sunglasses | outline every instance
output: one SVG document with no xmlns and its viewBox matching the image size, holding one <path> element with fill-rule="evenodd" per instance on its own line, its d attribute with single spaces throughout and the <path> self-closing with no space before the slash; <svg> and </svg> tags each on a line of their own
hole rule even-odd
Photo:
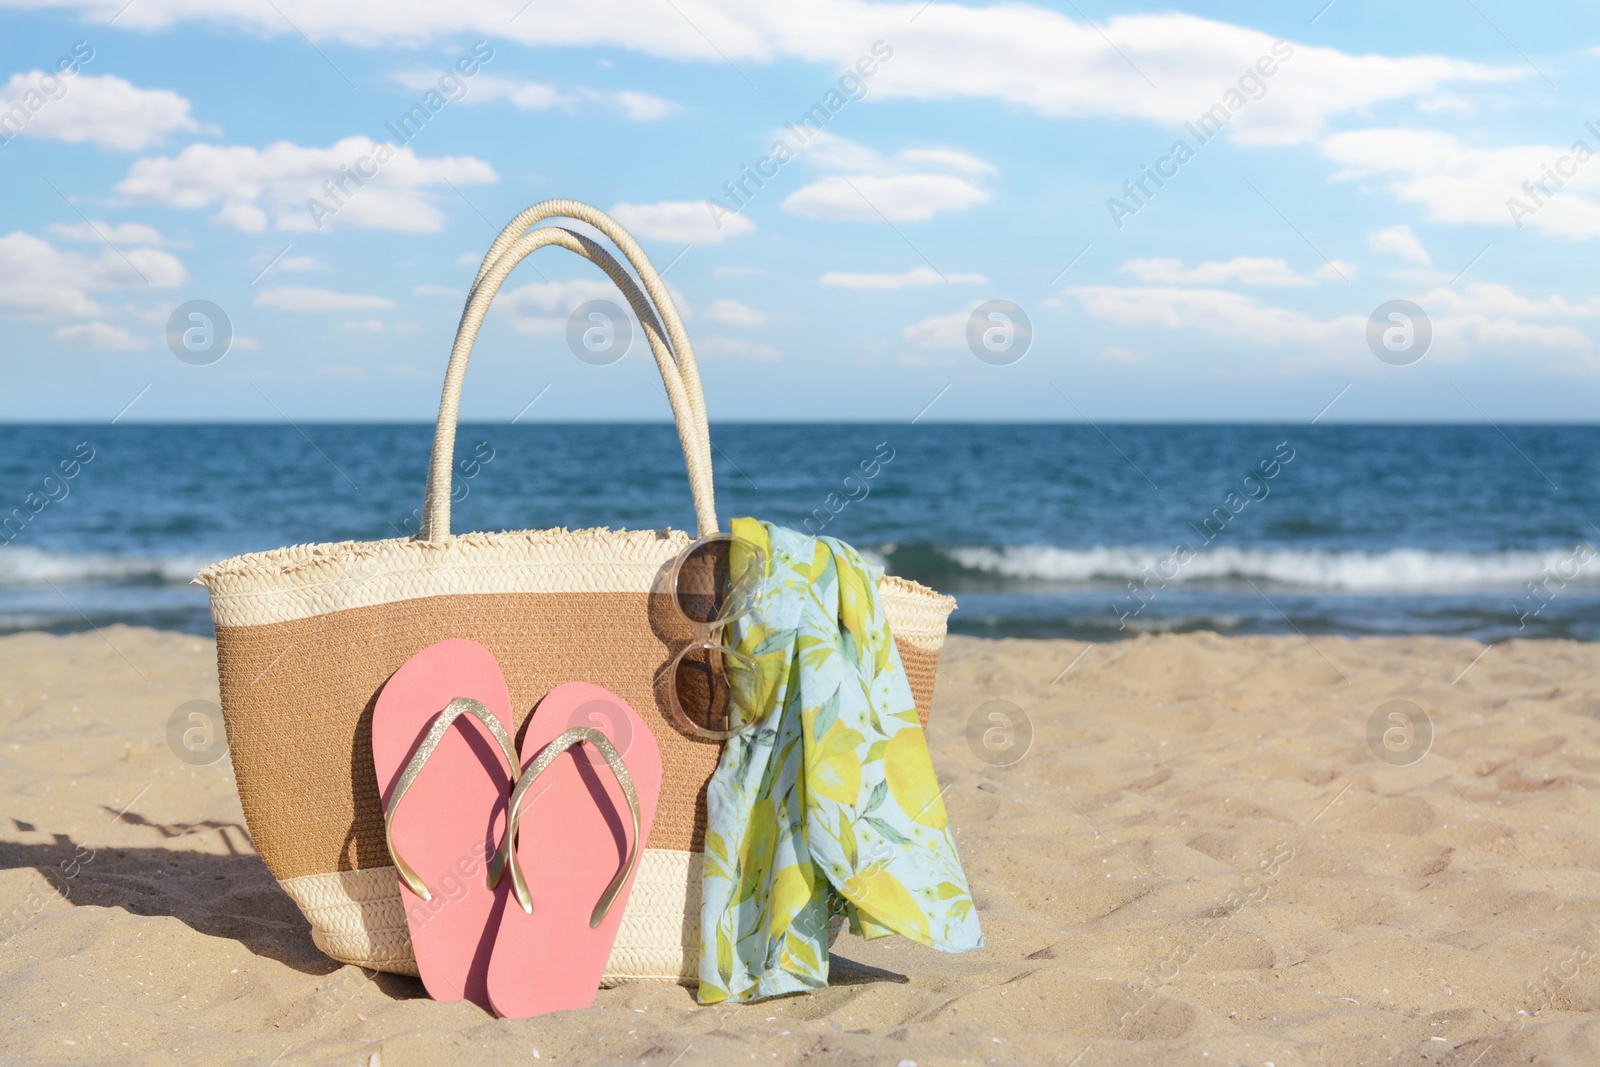
<svg viewBox="0 0 1600 1067">
<path fill-rule="evenodd" d="M 756 709 L 762 682 L 762 669 L 754 659 L 723 643 L 722 635 L 728 625 L 753 610 L 759 598 L 766 567 L 766 555 L 758 546 L 729 534 L 716 534 L 693 541 L 674 563 L 669 582 L 675 609 L 696 629 L 691 643 L 677 654 L 668 669 L 668 707 L 678 724 L 692 735 L 709 740 L 726 740 L 755 725 L 744 717 Z"/>
</svg>

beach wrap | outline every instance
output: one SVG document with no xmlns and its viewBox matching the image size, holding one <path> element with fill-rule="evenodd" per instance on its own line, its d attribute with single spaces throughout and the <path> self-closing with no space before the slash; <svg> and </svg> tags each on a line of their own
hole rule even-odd
<svg viewBox="0 0 1600 1067">
<path fill-rule="evenodd" d="M 766 553 L 766 577 L 754 610 L 731 623 L 729 643 L 762 666 L 755 707 L 741 709 L 756 726 L 729 740 L 708 786 L 699 995 L 701 1003 L 754 1000 L 828 985 L 829 915 L 843 913 L 856 933 L 870 939 L 896 933 L 944 952 L 981 948 L 982 936 L 910 689 L 876 591 L 877 573 L 848 545 L 748 519 L 734 519 L 732 533 Z"/>
</svg>

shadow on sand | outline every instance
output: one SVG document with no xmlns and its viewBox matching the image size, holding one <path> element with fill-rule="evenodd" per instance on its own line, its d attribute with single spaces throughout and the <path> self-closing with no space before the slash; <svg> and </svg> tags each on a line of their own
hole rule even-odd
<svg viewBox="0 0 1600 1067">
<path fill-rule="evenodd" d="M 0 842 L 0 869 L 35 868 L 55 891 L 52 897 L 32 906 L 19 906 L 0 936 L 18 932 L 35 914 L 59 900 L 73 906 L 117 908 L 138 916 L 172 916 L 203 936 L 233 940 L 252 953 L 312 976 L 329 975 L 343 966 L 321 953 L 312 942 L 309 925 L 251 848 L 243 825 L 213 820 L 191 823 L 160 824 L 131 811 L 120 814 L 121 821 L 156 831 L 175 844 L 170 847 L 90 847 L 78 844 L 67 834 L 45 830 L 15 819 L 11 820 L 18 831 L 52 836 L 51 843 Z M 419 981 L 405 976 L 381 974 L 374 980 L 386 994 L 398 1000 L 426 996 Z M 196 844 L 222 842 L 226 853 L 204 852 L 183 848 L 180 839 L 193 838 Z"/>
</svg>

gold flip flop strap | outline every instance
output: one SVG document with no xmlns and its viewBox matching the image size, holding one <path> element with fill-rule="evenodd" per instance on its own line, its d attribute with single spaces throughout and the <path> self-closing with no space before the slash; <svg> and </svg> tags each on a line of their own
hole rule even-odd
<svg viewBox="0 0 1600 1067">
<path fill-rule="evenodd" d="M 512 871 L 513 888 L 519 904 L 525 912 L 531 914 L 533 907 L 521 866 L 515 855 L 515 844 L 522 814 L 522 801 L 535 780 L 567 749 L 581 742 L 588 742 L 599 751 L 616 778 L 628 802 L 632 823 L 632 832 L 626 861 L 599 899 L 591 915 L 590 929 L 597 927 L 605 918 L 638 862 L 641 828 L 641 812 L 634 783 L 621 757 L 608 737 L 599 730 L 591 727 L 575 727 L 560 734 L 547 745 L 521 775 L 512 796 L 508 824 L 501 851 L 491 872 L 490 887 L 494 886 L 508 861 Z"/>
<path fill-rule="evenodd" d="M 448 729 L 464 713 L 482 722 L 498 743 L 506 761 L 509 775 L 515 773 L 518 764 L 512 739 L 500 719 L 482 703 L 472 698 L 455 698 L 443 709 L 401 775 L 385 812 L 386 846 L 403 883 L 424 901 L 432 901 L 432 894 L 397 849 L 392 836 L 395 815 L 402 800 L 424 766 L 433 755 Z M 498 870 L 491 868 L 491 879 L 498 881 Z"/>
</svg>

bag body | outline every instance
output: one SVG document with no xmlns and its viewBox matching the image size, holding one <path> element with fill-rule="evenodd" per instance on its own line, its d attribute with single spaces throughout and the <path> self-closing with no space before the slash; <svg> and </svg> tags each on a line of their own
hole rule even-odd
<svg viewBox="0 0 1600 1067">
<path fill-rule="evenodd" d="M 306 916 L 318 948 L 341 963 L 416 975 L 395 869 L 385 847 L 383 812 L 371 756 L 371 714 L 378 693 L 391 674 L 416 651 L 449 637 L 477 641 L 492 652 L 505 672 L 519 731 L 542 696 L 566 681 L 586 681 L 613 691 L 643 716 L 661 750 L 664 779 L 658 808 L 604 979 L 696 980 L 699 962 L 701 855 L 705 830 L 704 792 L 722 748 L 678 730 L 668 710 L 665 669 L 694 632 L 674 607 L 667 583 L 673 562 L 692 539 L 683 531 L 548 530 L 450 535 L 449 511 L 456 417 L 468 356 L 489 302 L 514 265 L 536 248 L 555 243 L 587 257 L 614 279 L 637 315 L 663 378 L 683 445 L 701 536 L 716 531 L 709 437 L 694 356 L 666 289 L 638 246 L 608 215 L 574 201 L 547 201 L 518 215 L 489 250 L 467 302 L 446 379 L 418 537 L 299 546 L 240 556 L 208 567 L 197 578 L 211 592 L 223 712 L 239 795 L 251 837 L 268 868 Z M 931 708 L 937 658 L 954 601 L 909 581 L 885 576 L 878 589 L 923 722 Z M 554 215 L 580 219 L 612 238 L 639 275 L 639 283 L 595 241 L 568 229 L 532 226 Z M 462 877 L 482 877 L 482 859 L 463 844 Z"/>
</svg>

